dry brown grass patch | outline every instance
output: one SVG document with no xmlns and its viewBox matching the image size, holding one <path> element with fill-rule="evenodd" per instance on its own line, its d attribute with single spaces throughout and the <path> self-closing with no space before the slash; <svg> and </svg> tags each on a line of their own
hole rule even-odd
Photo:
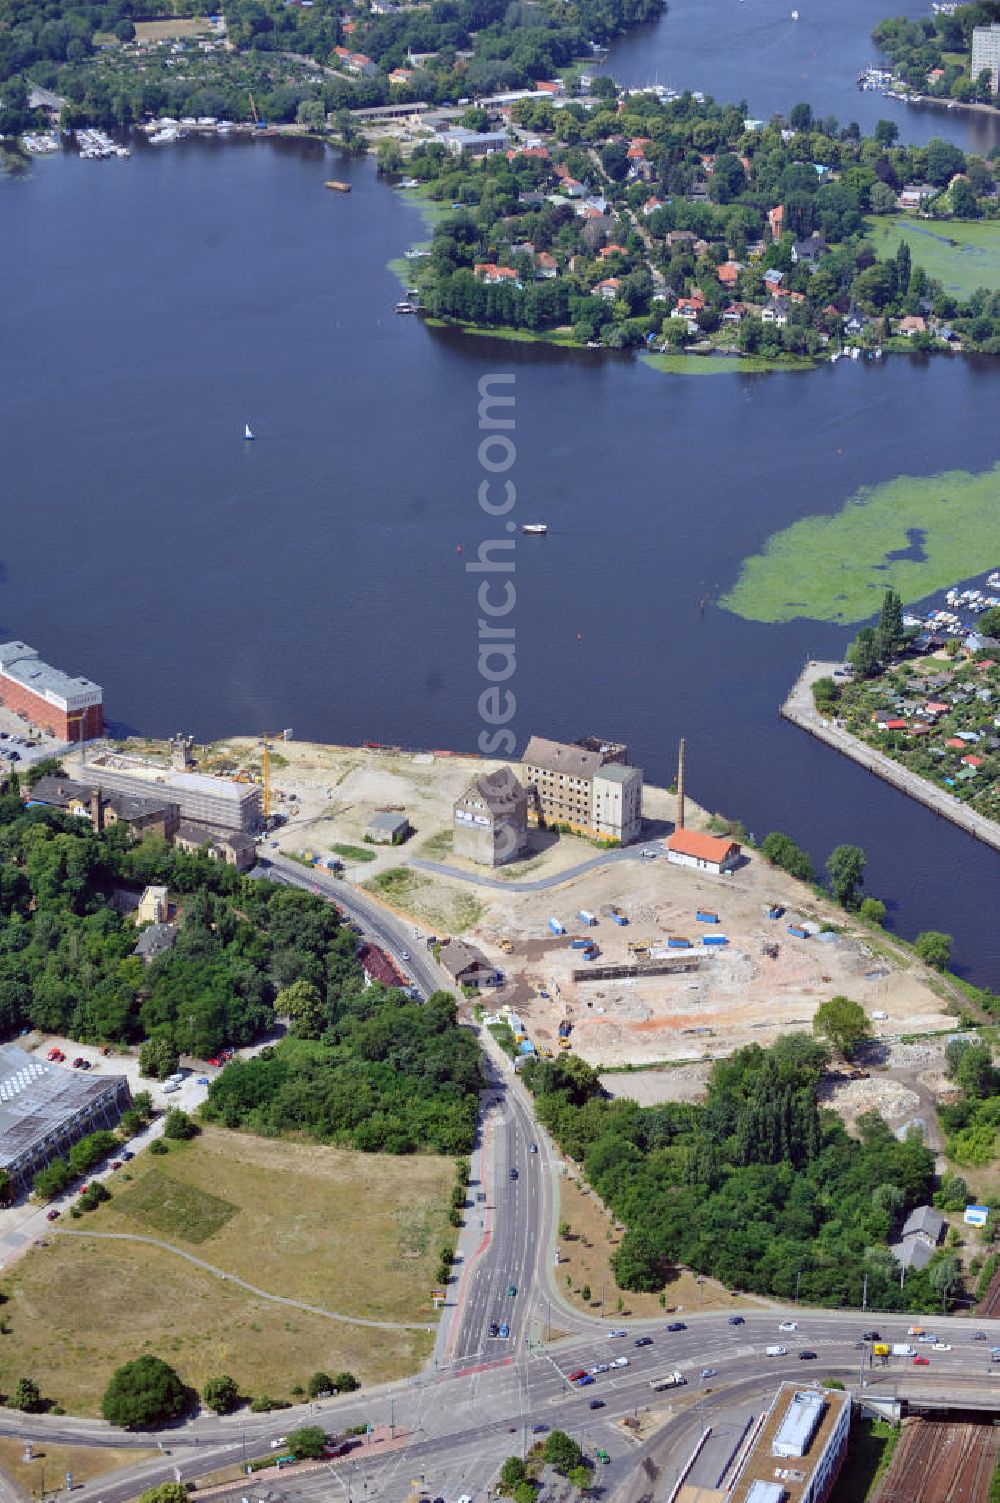
<svg viewBox="0 0 1000 1503">
<path fill-rule="evenodd" d="M 614 1279 L 609 1259 L 622 1239 L 594 1194 L 585 1191 L 574 1181 L 563 1179 L 560 1183 L 559 1221 L 570 1223 L 570 1238 L 559 1238 L 560 1264 L 553 1272 L 562 1297 L 576 1308 L 591 1314 L 600 1314 L 603 1287 L 605 1317 L 613 1323 L 618 1317 L 654 1318 L 673 1309 L 741 1308 L 749 1302 L 742 1297 L 731 1295 L 710 1279 L 699 1285 L 695 1276 L 683 1269 L 666 1286 L 664 1306 L 657 1294 L 634 1293 L 620 1289 Z M 585 1304 L 579 1291 L 589 1284 L 592 1302 Z"/>
</svg>

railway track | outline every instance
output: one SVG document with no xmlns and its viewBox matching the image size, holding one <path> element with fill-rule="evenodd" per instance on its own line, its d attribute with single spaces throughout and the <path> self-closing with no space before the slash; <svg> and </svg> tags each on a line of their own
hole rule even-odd
<svg viewBox="0 0 1000 1503">
<path fill-rule="evenodd" d="M 1000 1432 L 989 1424 L 940 1422 L 916 1420 L 907 1424 L 891 1465 L 877 1493 L 875 1503 L 984 1503 L 1000 1445 Z"/>
</svg>

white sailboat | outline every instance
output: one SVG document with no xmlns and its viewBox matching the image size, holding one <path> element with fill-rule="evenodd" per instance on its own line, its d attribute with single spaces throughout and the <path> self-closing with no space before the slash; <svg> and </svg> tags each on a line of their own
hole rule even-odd
<svg viewBox="0 0 1000 1503">
<path fill-rule="evenodd" d="M 248 423 L 245 426 L 244 437 L 246 441 L 253 441 L 255 436 Z"/>
<path fill-rule="evenodd" d="M 521 532 L 530 535 L 546 535 L 548 530 L 548 525 L 544 523 L 525 523 L 521 525 Z"/>
</svg>

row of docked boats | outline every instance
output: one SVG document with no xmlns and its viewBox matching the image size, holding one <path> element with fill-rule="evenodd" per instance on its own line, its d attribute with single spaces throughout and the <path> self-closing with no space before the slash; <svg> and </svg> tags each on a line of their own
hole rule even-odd
<svg viewBox="0 0 1000 1503">
<path fill-rule="evenodd" d="M 57 152 L 61 147 L 56 132 L 29 132 L 22 135 L 21 142 L 23 149 L 31 155 L 43 155 Z"/>
<path fill-rule="evenodd" d="M 131 153 L 128 147 L 118 144 L 104 131 L 97 129 L 77 129 L 76 136 L 80 157 L 85 160 L 97 160 L 108 159 L 113 157 L 123 159 L 130 157 Z"/>
</svg>

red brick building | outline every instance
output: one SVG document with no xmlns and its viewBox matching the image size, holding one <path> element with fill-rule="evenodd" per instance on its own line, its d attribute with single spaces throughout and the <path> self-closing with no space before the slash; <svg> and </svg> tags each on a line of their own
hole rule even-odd
<svg viewBox="0 0 1000 1503">
<path fill-rule="evenodd" d="M 15 641 L 0 645 L 0 704 L 23 716 L 32 724 L 67 742 L 80 742 L 101 736 L 104 730 L 103 709 L 103 691 L 99 685 L 81 676 L 72 676 L 43 662 L 36 651 L 22 642 Z"/>
</svg>

